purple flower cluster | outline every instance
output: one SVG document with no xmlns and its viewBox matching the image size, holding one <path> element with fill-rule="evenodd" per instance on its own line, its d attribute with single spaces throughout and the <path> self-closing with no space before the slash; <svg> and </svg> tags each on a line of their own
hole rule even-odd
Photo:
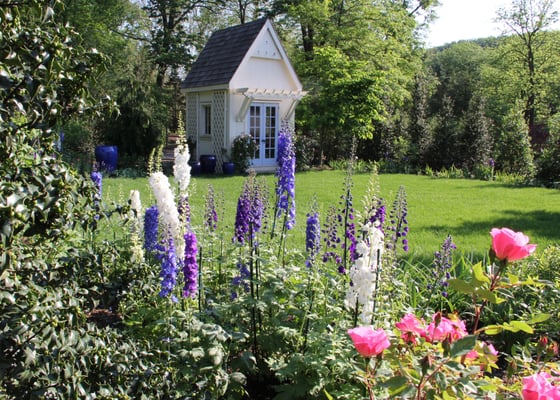
<svg viewBox="0 0 560 400">
<path fill-rule="evenodd" d="M 174 302 L 178 300 L 176 298 L 172 293 L 173 290 L 176 284 L 177 276 L 177 261 L 175 253 L 175 247 L 174 242 L 170 234 L 166 244 L 162 259 L 160 276 L 161 280 L 161 286 L 162 288 L 159 294 L 161 298 L 162 297 L 168 297 L 171 293 L 171 297 Z"/>
<path fill-rule="evenodd" d="M 293 136 L 291 131 L 286 124 L 279 132 L 278 145 L 278 163 L 279 167 L 276 173 L 278 178 L 276 190 L 277 198 L 277 211 L 280 216 L 283 212 L 287 215 L 285 226 L 288 230 L 293 228 L 295 224 L 296 209 L 295 200 L 295 150 L 293 142 Z"/>
<path fill-rule="evenodd" d="M 327 214 L 326 219 L 322 233 L 326 251 L 322 256 L 322 261 L 327 263 L 330 258 L 334 260 L 340 273 L 345 273 L 346 271 L 342 262 L 342 258 L 335 250 L 340 246 L 341 240 L 338 234 L 339 216 L 334 206 L 330 206 Z"/>
<path fill-rule="evenodd" d="M 308 253 L 308 258 L 306 262 L 307 267 L 311 267 L 314 260 L 319 251 L 321 243 L 321 238 L 320 236 L 321 230 L 320 226 L 319 215 L 317 211 L 312 210 L 311 212 L 307 214 L 306 233 L 306 250 Z"/>
<path fill-rule="evenodd" d="M 211 231 L 216 231 L 217 227 L 218 219 L 218 215 L 216 210 L 215 199 L 215 194 L 214 189 L 212 185 L 208 185 L 208 190 L 206 196 L 205 209 L 204 224 L 207 229 Z"/>
<path fill-rule="evenodd" d="M 102 173 L 98 171 L 93 171 L 90 176 L 97 189 L 96 198 L 101 200 L 102 196 Z"/>
<path fill-rule="evenodd" d="M 389 248 L 395 250 L 398 243 L 400 240 L 402 243 L 403 249 L 406 253 L 409 249 L 407 236 L 409 231 L 407 216 L 408 213 L 407 206 L 406 194 L 404 186 L 400 186 L 390 214 L 390 225 L 387 229 L 393 232 L 390 238 L 391 242 L 386 246 Z"/>
<path fill-rule="evenodd" d="M 356 229 L 354 221 L 355 217 L 354 216 L 353 199 L 349 186 L 346 189 L 346 194 L 341 196 L 341 208 L 339 211 L 339 223 L 344 226 L 345 240 L 342 247 L 345 252 L 344 259 L 352 263 L 356 257 L 356 246 L 357 242 L 356 235 Z"/>
<path fill-rule="evenodd" d="M 256 234 L 260 231 L 262 224 L 262 219 L 264 212 L 264 194 L 262 188 L 255 182 L 254 177 L 250 177 L 248 181 L 245 182 L 243 190 L 238 200 L 233 241 L 241 244 L 254 239 Z"/>
<path fill-rule="evenodd" d="M 194 232 L 189 231 L 184 235 L 185 245 L 185 251 L 183 268 L 184 280 L 183 297 L 195 297 L 198 287 L 198 268 L 197 259 L 198 253 L 197 242 L 197 238 Z"/>
<path fill-rule="evenodd" d="M 250 272 L 247 266 L 243 263 L 239 262 L 237 266 L 240 274 L 232 279 L 232 285 L 235 287 L 241 287 L 246 293 L 249 292 L 250 288 L 248 280 L 250 279 Z M 238 293 L 234 290 L 231 296 L 232 300 L 238 298 Z"/>
<path fill-rule="evenodd" d="M 159 212 L 156 205 L 150 207 L 145 210 L 144 219 L 144 247 L 148 253 L 152 253 L 158 249 L 158 222 Z"/>
<path fill-rule="evenodd" d="M 180 216 L 184 222 L 189 223 L 191 214 L 190 206 L 188 198 L 188 196 L 182 196 L 179 198 L 177 210 Z"/>
<path fill-rule="evenodd" d="M 386 216 L 386 207 L 383 205 L 382 200 L 378 200 L 378 204 L 372 211 L 372 213 L 369 219 L 369 220 L 373 225 L 378 227 L 382 232 L 384 231 L 383 226 Z"/>
<path fill-rule="evenodd" d="M 453 250 L 455 250 L 456 246 L 453 242 L 451 235 L 447 237 L 441 246 L 441 250 L 434 252 L 433 268 L 434 284 L 429 284 L 427 289 L 433 290 L 437 290 L 441 288 L 441 292 L 442 296 L 447 297 L 447 293 L 448 281 L 451 277 L 450 270 L 452 266 L 453 258 Z"/>
<path fill-rule="evenodd" d="M 250 233 L 250 224 L 251 204 L 250 191 L 248 187 L 247 183 L 245 183 L 243 190 L 238 200 L 237 205 L 236 217 L 235 221 L 234 236 L 233 241 L 236 241 L 241 244 L 244 244 L 246 240 L 248 240 Z"/>
</svg>

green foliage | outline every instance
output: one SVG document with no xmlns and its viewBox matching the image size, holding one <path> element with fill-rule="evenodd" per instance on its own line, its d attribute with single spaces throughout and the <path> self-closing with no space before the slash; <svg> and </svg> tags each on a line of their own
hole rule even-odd
<svg viewBox="0 0 560 400">
<path fill-rule="evenodd" d="M 233 141 L 231 151 L 231 160 L 235 165 L 235 169 L 243 173 L 247 171 L 251 164 L 251 160 L 254 156 L 256 149 L 256 145 L 254 139 L 249 135 L 243 134 L 236 137 Z"/>
</svg>

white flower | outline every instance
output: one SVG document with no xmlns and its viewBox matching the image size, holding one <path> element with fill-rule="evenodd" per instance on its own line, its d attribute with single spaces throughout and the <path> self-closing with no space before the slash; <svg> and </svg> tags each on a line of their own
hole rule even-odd
<svg viewBox="0 0 560 400">
<path fill-rule="evenodd" d="M 132 231 L 139 235 L 143 230 L 142 206 L 140 199 L 140 192 L 137 190 L 131 190 L 129 195 L 130 207 L 130 211 L 129 215 L 132 221 Z"/>
<path fill-rule="evenodd" d="M 182 237 L 182 232 L 179 213 L 176 206 L 173 192 L 167 176 L 160 172 L 153 172 L 149 177 L 148 181 L 156 199 L 157 206 L 161 222 L 163 227 L 162 231 L 166 234 L 170 234 L 175 242 L 176 254 L 179 259 L 182 259 L 184 254 L 184 241 Z"/>
<path fill-rule="evenodd" d="M 185 195 L 190 182 L 190 177 L 191 167 L 188 163 L 190 159 L 190 155 L 188 145 L 184 144 L 180 144 L 175 147 L 174 153 L 174 163 L 173 170 L 176 183 L 177 182 L 181 194 Z"/>
<path fill-rule="evenodd" d="M 357 311 L 356 308 L 361 311 L 359 318 L 362 324 L 370 324 L 373 311 L 373 301 L 376 289 L 376 282 L 380 273 L 384 244 L 384 236 L 380 229 L 369 223 L 362 228 L 366 238 L 357 243 L 356 248 L 356 252 L 358 256 L 351 267 L 349 273 L 351 284 L 348 289 L 345 301 L 345 305 L 348 309 Z"/>
</svg>

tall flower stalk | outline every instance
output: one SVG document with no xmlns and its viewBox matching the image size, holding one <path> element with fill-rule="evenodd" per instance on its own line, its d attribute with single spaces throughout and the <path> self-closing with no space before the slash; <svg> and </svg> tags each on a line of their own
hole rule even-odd
<svg viewBox="0 0 560 400">
<path fill-rule="evenodd" d="M 347 291 L 345 302 L 345 306 L 349 309 L 353 311 L 353 316 L 354 326 L 356 326 L 359 320 L 362 325 L 367 325 L 371 323 L 376 307 L 376 297 L 381 270 L 384 245 L 384 238 L 383 234 L 377 227 L 370 223 L 362 227 L 363 239 L 358 242 L 356 250 L 357 256 L 349 270 L 350 284 Z"/>
<path fill-rule="evenodd" d="M 277 200 L 276 203 L 276 211 L 274 217 L 273 228 L 271 233 L 273 236 L 277 218 L 283 217 L 282 232 L 279 253 L 285 243 L 285 234 L 287 230 L 291 230 L 295 224 L 296 211 L 295 194 L 295 167 L 296 163 L 295 156 L 295 150 L 293 140 L 293 132 L 286 123 L 279 132 L 278 143 L 278 168 L 276 174 L 277 178 L 276 193 Z"/>
</svg>

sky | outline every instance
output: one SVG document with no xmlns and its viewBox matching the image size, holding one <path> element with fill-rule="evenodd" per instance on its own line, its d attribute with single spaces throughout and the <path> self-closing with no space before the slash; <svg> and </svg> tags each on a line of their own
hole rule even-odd
<svg viewBox="0 0 560 400">
<path fill-rule="evenodd" d="M 432 22 L 431 27 L 426 39 L 428 47 L 433 47 L 460 40 L 477 39 L 492 36 L 499 36 L 501 32 L 500 24 L 493 22 L 494 18 L 495 20 L 497 9 L 509 6 L 510 0 L 440 0 L 440 5 L 436 10 L 438 17 L 436 21 Z"/>
</svg>

